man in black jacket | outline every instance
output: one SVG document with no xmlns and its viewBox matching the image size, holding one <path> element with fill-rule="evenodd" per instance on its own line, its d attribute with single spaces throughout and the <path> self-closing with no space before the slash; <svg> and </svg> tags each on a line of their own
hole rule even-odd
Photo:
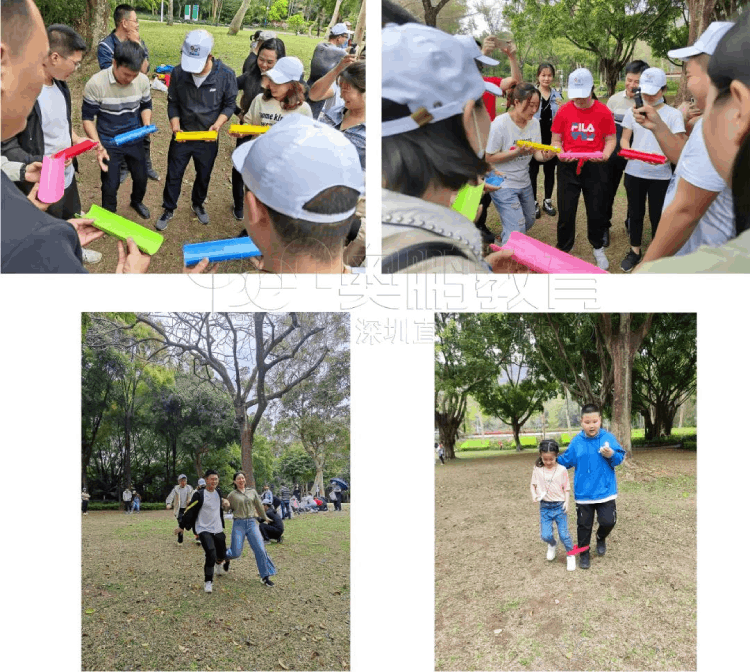
<svg viewBox="0 0 750 672">
<path fill-rule="evenodd" d="M 260 531 L 264 541 L 268 541 L 271 539 L 275 539 L 280 544 L 282 541 L 284 530 L 284 524 L 281 518 L 271 504 L 266 503 L 264 506 L 267 517 L 271 519 L 271 523 L 260 522 L 258 518 Z"/>
<path fill-rule="evenodd" d="M 180 527 L 175 528 L 175 534 L 180 535 L 187 529 L 193 529 L 198 536 L 205 552 L 204 577 L 205 582 L 204 589 L 207 593 L 212 592 L 212 585 L 215 568 L 218 575 L 225 574 L 226 570 L 222 565 L 226 559 L 226 539 L 223 531 L 224 523 L 222 505 L 230 506 L 217 488 L 219 480 L 217 472 L 209 469 L 205 474 L 206 488 L 194 492 L 190 503 L 185 510 Z"/>
<path fill-rule="evenodd" d="M 184 131 L 218 131 L 234 113 L 238 89 L 234 72 L 211 54 L 214 38 L 204 29 L 189 32 L 183 44 L 181 64 L 172 71 L 168 93 L 168 115 L 173 133 Z M 180 194 L 183 175 L 192 157 L 196 170 L 196 177 L 192 192 L 192 209 L 202 224 L 209 224 L 209 218 L 203 206 L 208 190 L 212 170 L 218 151 L 218 141 L 192 141 L 178 142 L 173 138 L 169 146 L 167 175 L 163 195 L 163 213 L 156 225 L 157 230 L 165 230 L 174 214 Z"/>
</svg>

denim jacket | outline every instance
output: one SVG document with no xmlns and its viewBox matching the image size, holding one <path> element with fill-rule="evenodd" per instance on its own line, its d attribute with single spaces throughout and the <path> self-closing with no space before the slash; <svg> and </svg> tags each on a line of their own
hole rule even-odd
<svg viewBox="0 0 750 672">
<path fill-rule="evenodd" d="M 550 99 L 552 115 L 553 120 L 558 110 L 564 101 L 562 96 L 555 88 L 551 88 Z M 534 116 L 535 119 L 539 120 L 541 115 L 541 100 L 540 102 L 540 106 Z"/>
</svg>

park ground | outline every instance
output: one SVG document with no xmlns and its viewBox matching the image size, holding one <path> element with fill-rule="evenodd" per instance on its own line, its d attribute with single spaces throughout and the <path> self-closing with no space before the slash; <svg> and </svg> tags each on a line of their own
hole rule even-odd
<svg viewBox="0 0 750 672">
<path fill-rule="evenodd" d="M 82 670 L 347 670 L 350 664 L 350 563 L 349 509 L 346 504 L 342 512 L 308 513 L 285 522 L 284 543 L 269 542 L 267 549 L 278 571 L 273 589 L 260 583 L 254 557 L 246 543 L 241 559 L 232 562 L 228 575 L 214 577 L 213 593 L 205 594 L 203 582 L 204 552 L 189 532 L 180 546 L 172 532 L 176 525 L 172 511 L 149 511 L 131 515 L 118 512 L 91 512 L 82 519 Z M 225 532 L 229 536 L 232 522 L 228 522 Z"/>
<path fill-rule="evenodd" d="M 567 571 L 562 550 L 553 563 L 546 560 L 546 544 L 539 539 L 539 506 L 531 501 L 529 486 L 536 450 L 487 458 L 452 460 L 445 466 L 436 464 L 435 658 L 437 670 L 695 670 L 697 664 L 696 525 L 696 452 L 660 449 L 636 453 L 633 465 L 618 468 L 618 523 L 608 538 L 607 554 L 600 558 L 592 551 L 590 570 Z M 568 529 L 576 542 L 574 505 L 571 498 Z"/>
<path fill-rule="evenodd" d="M 151 261 L 149 273 L 181 273 L 183 268 L 182 246 L 186 244 L 238 237 L 245 224 L 235 220 L 232 213 L 231 172 L 231 155 L 236 142 L 222 129 L 219 139 L 219 151 L 212 174 L 207 199 L 204 205 L 211 221 L 208 226 L 201 225 L 192 211 L 190 196 L 195 176 L 194 165 L 190 164 L 185 172 L 177 211 L 164 234 L 164 243 Z M 149 180 L 144 203 L 151 211 L 151 220 L 145 221 L 129 206 L 133 180 L 129 176 L 119 188 L 117 213 L 152 230 L 162 213 L 162 196 L 167 170 L 167 156 L 171 135 L 167 112 L 167 93 L 152 89 L 153 110 L 152 121 L 160 130 L 152 136 L 151 154 L 154 167 L 162 180 L 158 182 Z M 185 35 L 193 27 L 177 23 L 172 27 L 140 18 L 140 34 L 150 52 L 151 78 L 156 67 L 161 64 L 175 65 L 179 63 L 180 51 Z M 254 31 L 244 30 L 233 36 L 227 36 L 227 26 L 216 27 L 200 25 L 212 33 L 215 40 L 214 55 L 239 74 L 250 51 L 250 37 Z M 101 205 L 101 190 L 100 171 L 93 151 L 79 157 L 79 172 L 77 176 L 82 207 L 86 213 L 91 204 Z M 84 136 L 81 120 L 81 107 L 85 83 L 99 70 L 95 53 L 85 59 L 83 67 L 68 80 L 73 102 L 73 127 L 79 135 Z M 320 39 L 279 33 L 279 37 L 284 41 L 288 55 L 300 58 L 308 76 L 311 57 Z M 90 244 L 91 249 L 102 252 L 103 261 L 86 267 L 91 272 L 114 273 L 117 263 L 117 240 L 110 235 Z M 219 263 L 216 272 L 227 273 L 252 272 L 253 266 L 247 259 Z M 239 121 L 234 116 L 225 127 Z"/>
</svg>

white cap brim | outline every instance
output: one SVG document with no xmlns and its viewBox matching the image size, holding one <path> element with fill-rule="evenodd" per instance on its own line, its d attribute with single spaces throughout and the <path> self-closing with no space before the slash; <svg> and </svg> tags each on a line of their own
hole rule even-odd
<svg viewBox="0 0 750 672">
<path fill-rule="evenodd" d="M 499 61 L 496 60 L 484 55 L 475 57 L 475 60 L 487 65 L 494 66 L 498 65 Z"/>
<path fill-rule="evenodd" d="M 245 160 L 253 143 L 258 139 L 256 137 L 252 140 L 246 141 L 233 151 L 231 156 L 233 165 L 237 172 L 242 173 L 244 166 Z"/>
<path fill-rule="evenodd" d="M 661 87 L 655 86 L 651 86 L 648 84 L 644 84 L 640 87 L 642 92 L 648 95 L 656 95 L 661 91 Z"/>
<path fill-rule="evenodd" d="M 262 74 L 262 76 L 267 77 L 276 84 L 282 84 L 287 83 L 293 80 L 287 76 L 282 74 L 277 71 L 270 70 Z"/>
<path fill-rule="evenodd" d="M 183 71 L 193 74 L 197 74 L 201 72 L 205 66 L 208 56 L 202 60 L 190 57 L 183 54 L 181 58 L 181 66 Z"/>
<path fill-rule="evenodd" d="M 687 59 L 698 55 L 704 52 L 694 46 L 684 48 L 670 51 L 667 54 L 669 58 L 675 58 L 681 60 L 687 60 Z"/>
<path fill-rule="evenodd" d="M 504 93 L 500 87 L 493 83 L 485 81 L 484 83 L 484 87 L 486 91 L 496 96 L 500 97 L 504 96 Z"/>
<path fill-rule="evenodd" d="M 568 99 L 581 98 L 587 98 L 591 93 L 591 88 L 587 91 L 584 89 L 568 89 Z"/>
</svg>

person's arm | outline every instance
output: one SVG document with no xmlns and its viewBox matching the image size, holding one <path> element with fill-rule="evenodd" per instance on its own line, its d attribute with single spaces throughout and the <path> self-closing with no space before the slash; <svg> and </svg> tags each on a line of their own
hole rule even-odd
<svg viewBox="0 0 750 672">
<path fill-rule="evenodd" d="M 96 150 L 97 160 L 103 172 L 108 172 L 108 165 L 104 162 L 109 160 L 109 154 L 101 143 L 96 128 L 94 121 L 85 118 L 82 122 L 84 131 L 88 137 L 98 143 Z"/>
<path fill-rule="evenodd" d="M 537 470 L 535 467 L 532 472 L 532 476 L 530 485 L 531 495 L 534 502 L 538 501 L 538 494 L 537 487 L 538 481 L 537 474 Z"/>
<path fill-rule="evenodd" d="M 566 470 L 563 474 L 563 490 L 565 498 L 563 504 L 563 510 L 567 513 L 569 506 L 570 484 L 569 476 Z"/>
<path fill-rule="evenodd" d="M 225 114 L 221 113 L 217 119 L 208 130 L 211 131 L 219 131 L 223 125 L 227 122 L 229 117 Z"/>
<path fill-rule="evenodd" d="M 168 509 L 170 508 L 175 496 L 175 489 L 173 488 L 166 500 L 166 508 Z"/>
<path fill-rule="evenodd" d="M 603 157 L 600 161 L 606 162 L 610 157 L 615 150 L 617 138 L 615 133 L 605 136 L 605 145 L 603 151 Z"/>
<path fill-rule="evenodd" d="M 623 462 L 626 456 L 626 452 L 619 443 L 615 437 L 610 435 L 608 438 L 610 448 L 613 452 L 612 456 L 607 457 L 608 461 L 613 468 L 617 466 Z"/>
<path fill-rule="evenodd" d="M 520 157 L 535 153 L 533 148 L 515 146 L 506 151 L 500 151 L 490 154 L 485 154 L 485 160 L 489 163 L 503 163 L 519 157 Z"/>
<path fill-rule="evenodd" d="M 139 109 L 142 121 L 144 126 L 150 125 L 152 113 L 152 106 L 153 106 L 149 81 L 145 74 L 143 80 L 141 83 L 141 100 L 139 105 Z"/>
<path fill-rule="evenodd" d="M 670 162 L 676 164 L 687 141 L 687 135 L 682 133 L 674 134 L 667 125 L 655 109 L 649 105 L 644 105 L 643 107 L 633 111 L 635 121 L 648 130 L 652 131 L 665 155 Z"/>
<path fill-rule="evenodd" d="M 576 466 L 575 438 L 569 445 L 565 452 L 557 456 L 557 463 L 566 468 L 568 468 Z"/>
<path fill-rule="evenodd" d="M 511 77 L 517 82 L 523 82 L 523 76 L 518 62 L 516 45 L 511 41 L 507 47 L 500 50 L 508 56 L 508 57 L 511 68 Z"/>
<path fill-rule="evenodd" d="M 109 68 L 112 64 L 112 60 L 113 52 L 107 43 L 102 40 L 99 44 L 97 50 L 97 58 L 100 70 L 101 69 Z"/>
<path fill-rule="evenodd" d="M 656 235 L 646 251 L 642 263 L 673 255 L 685 244 L 692 234 L 701 218 L 705 213 L 718 195 L 718 192 L 708 191 L 695 186 L 684 179 L 680 179 L 677 188 L 674 199 L 662 213 Z"/>
<path fill-rule="evenodd" d="M 357 60 L 355 55 L 347 53 L 337 65 L 314 83 L 309 90 L 309 98 L 313 101 L 318 101 L 330 98 L 334 95 L 333 85 L 337 78 L 346 67 Z"/>
<path fill-rule="evenodd" d="M 630 128 L 623 127 L 620 144 L 621 149 L 630 149 L 630 141 L 634 132 Z"/>
<path fill-rule="evenodd" d="M 231 118 L 234 113 L 238 91 L 236 76 L 233 71 L 222 71 L 221 74 L 223 78 L 222 103 L 222 108 L 216 120 L 209 130 L 218 130 Z"/>
<path fill-rule="evenodd" d="M 170 121 L 171 129 L 173 133 L 180 132 L 180 108 L 177 93 L 178 89 L 176 73 L 173 71 L 168 89 L 167 110 L 167 114 Z"/>
</svg>

